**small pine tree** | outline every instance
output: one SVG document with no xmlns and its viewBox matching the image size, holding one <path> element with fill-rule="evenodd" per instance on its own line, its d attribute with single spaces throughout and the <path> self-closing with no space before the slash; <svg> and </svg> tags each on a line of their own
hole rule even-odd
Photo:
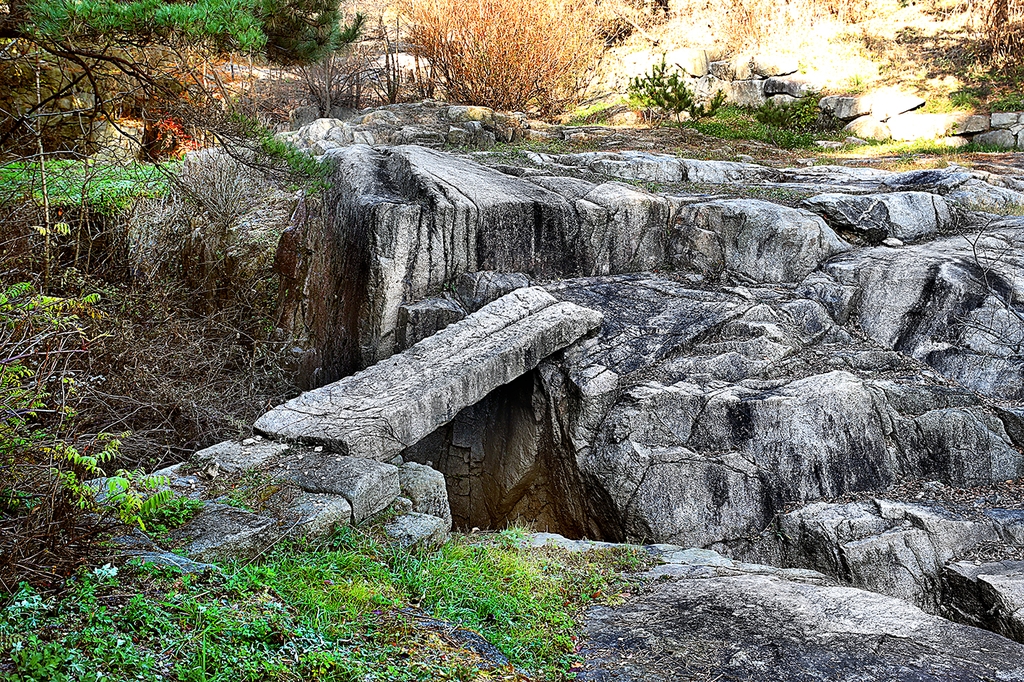
<svg viewBox="0 0 1024 682">
<path fill-rule="evenodd" d="M 677 69 L 670 71 L 664 57 L 660 64 L 653 65 L 651 73 L 631 79 L 628 91 L 631 100 L 646 108 L 657 108 L 669 114 L 674 115 L 678 126 L 683 127 L 682 113 L 687 112 L 691 120 L 713 116 L 724 103 L 725 93 L 719 89 L 707 104 L 699 102 L 696 94 L 689 88 L 684 74 Z"/>
</svg>

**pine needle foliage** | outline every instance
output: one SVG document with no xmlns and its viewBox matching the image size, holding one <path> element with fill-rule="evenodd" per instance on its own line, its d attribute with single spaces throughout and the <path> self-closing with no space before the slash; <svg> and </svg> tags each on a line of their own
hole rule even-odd
<svg viewBox="0 0 1024 682">
<path fill-rule="evenodd" d="M 644 108 L 656 108 L 675 117 L 677 124 L 682 129 L 684 121 L 681 114 L 687 113 L 692 120 L 713 116 L 724 103 L 725 95 L 720 89 L 708 102 L 701 102 L 697 94 L 689 87 L 685 75 L 677 69 L 670 70 L 663 56 L 661 63 L 654 65 L 648 74 L 635 77 L 630 83 L 628 91 L 631 100 Z"/>
</svg>

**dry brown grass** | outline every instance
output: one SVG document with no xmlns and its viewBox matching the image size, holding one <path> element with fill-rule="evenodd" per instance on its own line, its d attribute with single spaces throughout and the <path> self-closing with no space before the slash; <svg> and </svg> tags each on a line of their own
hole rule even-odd
<svg viewBox="0 0 1024 682">
<path fill-rule="evenodd" d="M 559 110 L 578 98 L 590 70 L 596 62 L 602 47 L 593 4 L 584 0 L 418 0 L 406 3 L 404 10 L 411 25 L 410 37 L 418 52 L 431 63 L 435 78 L 444 89 L 449 101 L 488 106 L 503 110 L 520 110 L 533 106 L 545 111 Z"/>
</svg>

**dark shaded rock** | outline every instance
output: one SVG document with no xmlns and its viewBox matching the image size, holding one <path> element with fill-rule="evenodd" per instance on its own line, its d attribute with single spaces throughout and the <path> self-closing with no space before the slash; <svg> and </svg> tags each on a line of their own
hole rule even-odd
<svg viewBox="0 0 1024 682">
<path fill-rule="evenodd" d="M 466 317 L 468 312 L 454 296 L 446 292 L 440 296 L 402 305 L 399 310 L 397 333 L 397 350 L 406 350 L 422 340 L 445 328 L 449 325 Z"/>
<path fill-rule="evenodd" d="M 947 565 L 943 573 L 945 611 L 956 620 L 988 629 L 1020 642 L 1024 642 L 1024 561 L 978 562 L 961 561 Z"/>
</svg>

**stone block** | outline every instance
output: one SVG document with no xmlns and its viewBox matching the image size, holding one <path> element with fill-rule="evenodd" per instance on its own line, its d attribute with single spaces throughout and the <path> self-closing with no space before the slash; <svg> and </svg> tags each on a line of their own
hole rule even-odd
<svg viewBox="0 0 1024 682">
<path fill-rule="evenodd" d="M 1017 123 L 1020 115 L 1016 112 L 999 112 L 995 113 L 992 113 L 990 118 L 991 122 L 991 127 L 995 129 L 1009 128 Z"/>
<path fill-rule="evenodd" d="M 727 83 L 726 94 L 726 101 L 731 104 L 742 107 L 754 109 L 758 108 L 764 104 L 767 99 L 765 93 L 765 80 L 756 79 L 754 80 L 737 80 Z"/>
<path fill-rule="evenodd" d="M 841 96 L 825 96 L 819 102 L 819 107 L 824 114 L 830 115 L 842 121 L 849 121 L 871 113 L 871 104 L 869 100 L 863 97 Z"/>
<path fill-rule="evenodd" d="M 289 446 L 285 444 L 253 439 L 247 439 L 243 441 L 225 441 L 196 452 L 192 460 L 205 469 L 211 464 L 215 465 L 220 472 L 231 473 L 237 473 L 244 470 L 260 468 L 288 451 Z"/>
<path fill-rule="evenodd" d="M 281 475 L 307 492 L 339 495 L 345 498 L 352 507 L 352 522 L 358 524 L 385 509 L 400 495 L 400 481 L 397 467 L 378 461 L 357 457 L 338 456 L 328 452 L 308 453 L 301 458 L 295 458 L 288 461 Z"/>
<path fill-rule="evenodd" d="M 543 359 L 574 342 L 601 324 L 599 313 L 568 303 L 561 303 L 539 288 L 518 289 L 410 348 L 352 376 L 303 394 L 257 419 L 255 428 L 265 435 L 326 445 L 342 453 L 386 462 L 456 416 L 458 411 L 481 400 L 487 393 L 533 369 Z"/>
<path fill-rule="evenodd" d="M 668 65 L 677 67 L 688 75 L 699 78 L 705 76 L 709 73 L 710 63 L 708 52 L 704 49 L 700 48 L 680 48 L 667 53 L 665 56 L 665 60 Z"/>
<path fill-rule="evenodd" d="M 404 350 L 467 316 L 467 311 L 455 297 L 446 292 L 440 296 L 401 306 L 399 311 L 397 332 L 399 349 Z"/>
<path fill-rule="evenodd" d="M 402 547 L 406 548 L 419 547 L 428 548 L 440 546 L 447 541 L 450 522 L 431 515 L 414 512 L 411 512 L 398 516 L 384 526 L 385 533 Z"/>
<path fill-rule="evenodd" d="M 813 92 L 818 92 L 821 88 L 820 84 L 807 78 L 791 76 L 789 77 L 770 77 L 765 82 L 765 94 L 769 96 L 776 95 L 787 95 L 797 98 L 802 97 Z"/>
<path fill-rule="evenodd" d="M 1012 149 L 1017 146 L 1017 141 L 1016 136 L 1008 130 L 1002 129 L 994 129 L 988 132 L 978 134 L 972 140 L 975 144 L 984 146 L 995 147 L 1001 149 Z"/>
<path fill-rule="evenodd" d="M 399 468 L 401 494 L 412 502 L 412 510 L 418 512 L 445 519 L 450 530 L 452 517 L 447 492 L 446 481 L 442 473 L 428 466 L 408 461 Z"/>
<path fill-rule="evenodd" d="M 227 556 L 251 556 L 265 548 L 277 535 L 277 524 L 275 520 L 238 508 L 223 504 L 207 503 L 192 520 L 169 534 L 174 546 L 181 546 L 189 557 L 201 561 Z"/>
<path fill-rule="evenodd" d="M 941 139 L 959 131 L 959 125 L 970 117 L 964 113 L 938 113 L 932 114 L 909 112 L 889 118 L 887 125 L 894 140 L 905 141 L 921 139 Z"/>
<path fill-rule="evenodd" d="M 765 55 L 757 55 L 749 60 L 749 67 L 752 74 L 762 77 L 784 76 L 796 73 L 799 68 L 798 60 L 794 57 L 790 56 L 776 55 L 767 54 Z"/>
<path fill-rule="evenodd" d="M 883 122 L 895 116 L 923 107 L 925 103 L 924 99 L 916 95 L 894 88 L 887 88 L 870 93 L 865 97 L 870 106 L 872 118 Z"/>
<path fill-rule="evenodd" d="M 969 134 L 983 132 L 987 131 L 990 127 L 990 117 L 986 114 L 968 116 L 957 125 L 956 134 Z"/>
</svg>

